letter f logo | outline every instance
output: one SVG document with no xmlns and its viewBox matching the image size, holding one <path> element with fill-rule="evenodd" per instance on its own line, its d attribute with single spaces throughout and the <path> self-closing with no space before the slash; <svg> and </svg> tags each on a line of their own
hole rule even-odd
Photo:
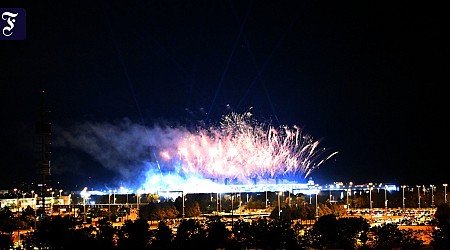
<svg viewBox="0 0 450 250">
<path fill-rule="evenodd" d="M 3 29 L 3 35 L 8 37 L 12 35 L 13 33 L 12 29 L 14 28 L 15 18 L 16 17 L 18 16 L 18 13 L 5 12 L 3 13 L 2 14 L 2 19 L 6 21 L 9 26 L 5 26 Z"/>
<path fill-rule="evenodd" d="M 2 29 L 2 33 L 0 35 L 0 40 L 24 40 L 26 36 L 26 14 L 25 9 L 21 8 L 0 8 L 1 19 L 0 22 L 0 28 Z"/>
</svg>

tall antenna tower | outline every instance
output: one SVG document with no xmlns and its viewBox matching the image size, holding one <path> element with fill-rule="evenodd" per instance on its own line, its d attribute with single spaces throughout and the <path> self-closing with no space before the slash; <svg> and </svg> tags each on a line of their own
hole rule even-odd
<svg viewBox="0 0 450 250">
<path fill-rule="evenodd" d="M 35 132 L 38 138 L 39 153 L 39 157 L 37 163 L 38 184 L 41 188 L 42 192 L 42 206 L 45 216 L 45 192 L 47 191 L 47 187 L 50 183 L 51 179 L 50 178 L 51 174 L 50 167 L 50 162 L 49 157 L 50 151 L 48 151 L 48 146 L 50 145 L 51 125 L 49 121 L 49 115 L 50 111 L 46 110 L 44 103 L 44 91 L 42 91 L 41 96 L 41 100 L 38 120 L 36 123 Z"/>
</svg>

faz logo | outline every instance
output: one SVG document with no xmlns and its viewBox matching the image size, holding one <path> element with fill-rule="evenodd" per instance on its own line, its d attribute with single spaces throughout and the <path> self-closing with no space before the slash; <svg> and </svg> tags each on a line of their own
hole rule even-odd
<svg viewBox="0 0 450 250">
<path fill-rule="evenodd" d="M 21 8 L 0 8 L 0 13 L 1 17 L 0 22 L 0 27 L 1 31 L 0 36 L 0 40 L 24 40 L 26 36 L 26 14 L 25 9 Z"/>
</svg>

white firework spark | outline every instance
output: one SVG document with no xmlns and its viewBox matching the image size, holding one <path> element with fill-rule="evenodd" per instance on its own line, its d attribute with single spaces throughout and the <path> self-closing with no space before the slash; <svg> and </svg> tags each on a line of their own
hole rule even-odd
<svg viewBox="0 0 450 250">
<path fill-rule="evenodd" d="M 328 159 L 338 152 L 335 152 L 327 156 L 325 148 L 319 146 L 319 141 L 304 133 L 296 126 L 290 128 L 284 125 L 277 129 L 272 126 L 258 123 L 250 112 L 241 114 L 233 113 L 224 116 L 219 126 L 198 129 L 197 133 L 193 133 L 179 141 L 177 149 L 164 149 L 165 161 L 181 160 L 182 172 L 186 175 L 193 175 L 211 179 L 227 179 L 242 183 L 250 183 L 253 178 L 260 178 L 265 179 L 298 176 L 305 178 Z M 169 155 L 178 157 L 170 159 Z"/>
</svg>

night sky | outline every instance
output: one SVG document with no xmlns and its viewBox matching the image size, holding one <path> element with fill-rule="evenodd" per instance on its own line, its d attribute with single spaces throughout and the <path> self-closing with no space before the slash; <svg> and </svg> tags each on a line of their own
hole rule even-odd
<svg viewBox="0 0 450 250">
<path fill-rule="evenodd" d="M 36 178 L 37 141 L 34 130 L 43 89 L 46 107 L 51 111 L 52 135 L 51 157 L 53 178 L 68 185 L 107 184 L 120 174 L 81 151 L 62 146 L 61 134 L 87 122 L 114 125 L 126 122 L 145 126 L 160 123 L 178 126 L 200 122 L 215 123 L 226 113 L 251 111 L 259 121 L 278 125 L 301 126 L 309 135 L 321 140 L 321 145 L 339 153 L 312 174 L 313 179 L 320 183 L 336 181 L 405 183 L 420 184 L 438 184 L 448 182 L 448 160 L 444 160 L 447 140 L 443 139 L 448 126 L 444 104 L 445 93 L 442 88 L 448 83 L 448 77 L 442 77 L 448 70 L 448 32 L 448 25 L 442 19 L 439 6 L 418 5 L 409 1 L 380 3 L 376 1 L 227 1 L 78 1 L 74 2 L 26 1 L 2 2 L 1 7 L 19 7 L 27 9 L 27 32 L 25 41 L 0 41 L 1 125 L 1 160 L 0 189 Z"/>
</svg>

